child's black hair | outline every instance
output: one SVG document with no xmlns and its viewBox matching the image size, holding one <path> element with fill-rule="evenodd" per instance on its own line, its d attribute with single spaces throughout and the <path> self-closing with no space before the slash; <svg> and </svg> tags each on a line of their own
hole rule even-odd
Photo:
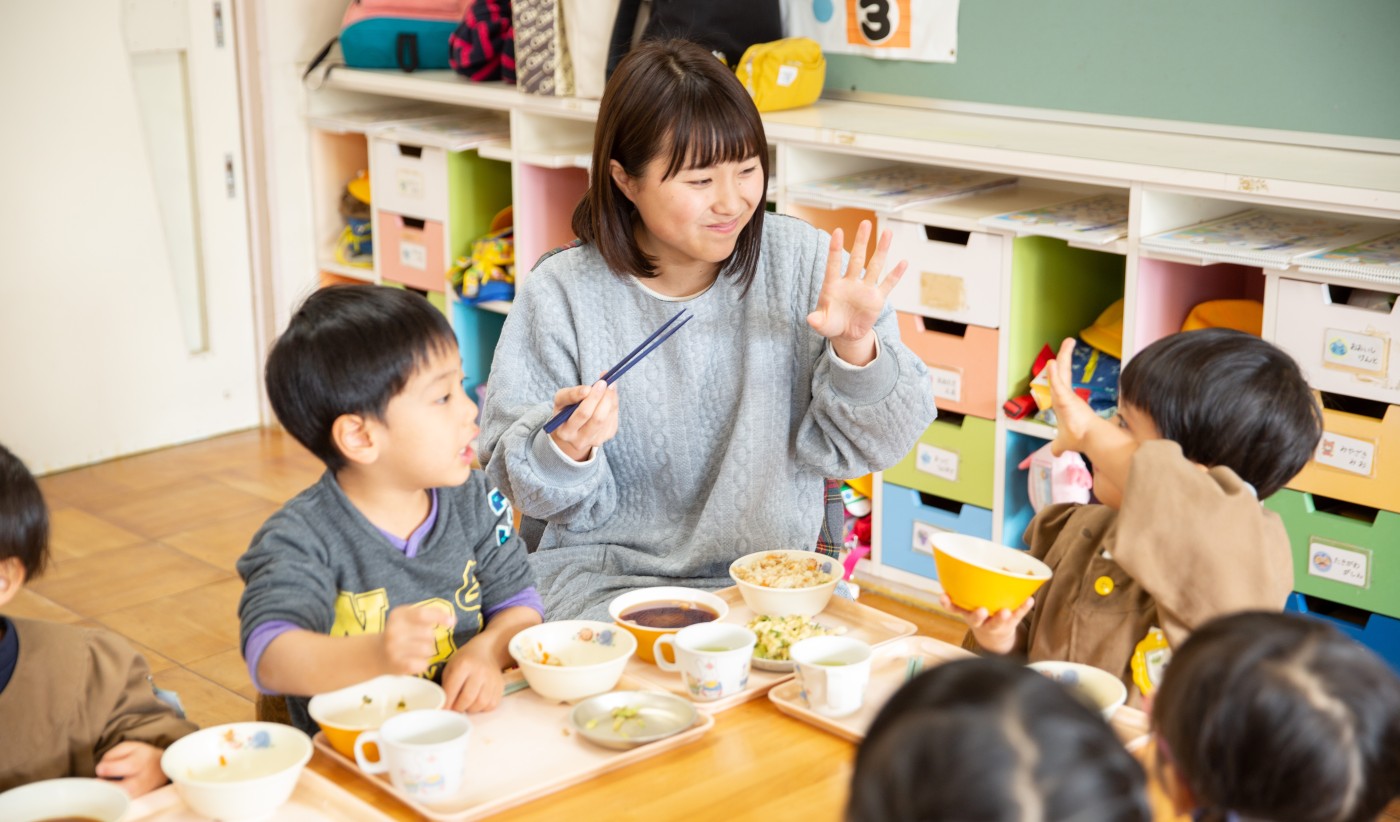
<svg viewBox="0 0 1400 822">
<path fill-rule="evenodd" d="M 884 822 L 888 820 L 977 820 L 981 822 L 1016 822 L 1029 819 L 1095 822 L 1147 822 L 1150 818 L 1143 768 L 1132 758 L 1098 712 L 1086 706 L 1061 685 L 1021 665 L 1000 658 L 975 658 L 944 663 L 904 685 L 880 711 L 858 751 L 846 818 L 850 822 Z"/>
<path fill-rule="evenodd" d="M 1176 650 L 1152 707 L 1153 725 L 1206 820 L 1223 820 L 1229 815 L 1282 822 L 1361 822 L 1375 819 L 1390 800 L 1400 794 L 1400 679 L 1380 658 L 1320 619 L 1294 614 L 1248 612 L 1217 618 L 1200 627 Z"/>
<path fill-rule="evenodd" d="M 4 446 L 0 444 L 0 560 L 18 558 L 25 571 L 26 578 L 31 581 L 41 574 L 47 564 L 49 553 L 48 540 L 49 524 L 47 507 L 37 482 L 23 462 Z"/>
<path fill-rule="evenodd" d="M 1229 329 L 1209 328 L 1174 334 L 1154 342 L 1133 357 L 1121 372 L 1120 401 L 1150 415 L 1162 437 L 1179 443 L 1186 458 L 1207 467 L 1226 466 L 1253 486 L 1261 499 L 1268 497 L 1294 477 L 1311 458 L 1322 433 L 1321 411 L 1298 364 L 1284 351 L 1256 336 Z"/>
<path fill-rule="evenodd" d="M 336 285 L 317 290 L 303 302 L 269 353 L 264 374 L 269 400 L 283 427 L 335 472 L 347 463 L 331 437 L 335 419 L 350 414 L 382 419 L 390 400 L 402 390 L 414 372 L 435 352 L 456 349 L 456 338 L 444 315 L 423 297 L 409 291 L 373 285 Z"/>
</svg>

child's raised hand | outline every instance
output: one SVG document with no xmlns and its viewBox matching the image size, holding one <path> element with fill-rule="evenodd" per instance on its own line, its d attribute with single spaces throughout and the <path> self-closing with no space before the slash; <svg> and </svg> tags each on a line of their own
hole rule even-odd
<svg viewBox="0 0 1400 822">
<path fill-rule="evenodd" d="M 556 393 L 554 400 L 554 414 L 558 413 L 569 405 L 578 404 L 570 418 L 549 435 L 563 452 L 576 461 L 585 461 L 594 447 L 600 446 L 614 437 L 618 430 L 619 410 L 617 390 L 601 379 L 590 386 L 578 386 L 562 389 Z"/>
<path fill-rule="evenodd" d="M 907 267 L 907 261 L 902 260 L 880 281 L 893 233 L 886 231 L 880 236 L 876 249 L 867 266 L 866 253 L 872 229 L 869 220 L 863 220 L 858 229 L 845 275 L 840 272 L 843 233 L 839 228 L 832 233 L 828 254 L 825 277 L 816 308 L 807 318 L 809 325 L 822 336 L 830 339 L 839 357 L 856 365 L 864 365 L 874 358 L 873 327 L 892 290 L 902 277 Z"/>
<path fill-rule="evenodd" d="M 449 659 L 442 674 L 442 684 L 446 697 L 445 707 L 450 710 L 470 712 L 482 712 L 492 710 L 498 706 L 504 694 L 504 679 L 499 665 L 489 658 L 489 652 L 478 653 L 469 641 Z"/>
<path fill-rule="evenodd" d="M 1063 341 L 1055 360 L 1047 365 L 1050 388 L 1057 429 L 1056 436 L 1051 445 L 1052 452 L 1056 457 L 1067 451 L 1083 452 L 1086 438 L 1093 427 L 1104 422 L 1081 396 L 1074 392 L 1072 385 L 1072 368 L 1075 340 L 1071 337 Z"/>
<path fill-rule="evenodd" d="M 96 776 L 103 779 L 119 780 L 117 784 L 132 798 L 139 797 L 166 783 L 167 779 L 159 764 L 164 751 L 145 742 L 133 741 L 123 741 L 109 749 L 95 767 Z"/>
<path fill-rule="evenodd" d="M 392 609 L 387 617 L 385 629 L 380 636 L 383 667 L 386 673 L 416 676 L 421 674 L 438 655 L 438 630 L 444 628 L 450 631 L 455 624 L 455 613 L 441 609 L 404 605 Z"/>
<path fill-rule="evenodd" d="M 954 604 L 946 593 L 940 595 L 940 603 L 943 608 L 961 618 L 969 627 L 979 646 L 988 652 L 1003 655 L 1011 652 L 1015 648 L 1016 628 L 1034 606 L 1034 598 L 1030 597 L 1020 606 L 1014 610 L 1003 609 L 991 614 L 985 607 L 972 610 L 964 609 Z"/>
</svg>

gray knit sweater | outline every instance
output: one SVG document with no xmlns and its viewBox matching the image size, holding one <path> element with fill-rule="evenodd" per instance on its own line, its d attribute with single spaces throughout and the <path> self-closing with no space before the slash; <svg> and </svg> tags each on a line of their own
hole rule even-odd
<svg viewBox="0 0 1400 822">
<path fill-rule="evenodd" d="M 524 513 L 549 523 L 531 560 L 549 619 L 605 616 L 609 599 L 628 588 L 667 584 L 714 588 L 730 585 L 726 566 L 744 553 L 779 548 L 813 548 L 823 519 L 823 478 L 849 478 L 887 467 L 905 455 L 936 414 L 927 369 L 900 341 L 893 313 L 887 306 L 877 324 L 880 353 L 872 364 L 858 369 L 839 360 L 804 318 L 817 306 L 830 236 L 796 218 L 768 214 L 756 277 L 746 296 L 727 278 L 685 303 L 695 319 L 619 380 L 620 431 L 585 464 L 573 463 L 556 450 L 542 427 L 552 413 L 552 397 L 559 388 L 593 382 L 683 305 L 657 297 L 633 278 L 613 275 L 592 245 L 571 247 L 543 259 L 523 283 L 496 348 L 485 405 L 480 450 L 489 476 Z"/>
</svg>

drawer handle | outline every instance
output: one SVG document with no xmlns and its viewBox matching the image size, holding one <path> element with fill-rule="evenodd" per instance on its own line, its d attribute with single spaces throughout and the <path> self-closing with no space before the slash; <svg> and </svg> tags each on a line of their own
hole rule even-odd
<svg viewBox="0 0 1400 822">
<path fill-rule="evenodd" d="M 1365 629 L 1370 621 L 1371 613 L 1356 607 L 1323 600 L 1312 595 L 1296 593 L 1292 595 L 1295 599 L 1293 603 L 1299 612 L 1313 616 L 1330 620 L 1337 623 L 1343 623 Z"/>
<path fill-rule="evenodd" d="M 401 218 L 404 228 L 422 231 L 426 225 L 426 220 L 424 219 L 404 216 Z"/>
<path fill-rule="evenodd" d="M 416 158 L 421 158 L 423 150 L 422 146 L 403 144 L 398 144 L 398 150 L 401 156 Z"/>
<path fill-rule="evenodd" d="M 1390 405 L 1383 401 L 1349 396 L 1332 392 L 1320 391 L 1321 399 L 1321 404 L 1324 409 L 1370 418 L 1378 421 L 1383 420 Z"/>
<path fill-rule="evenodd" d="M 971 232 L 946 228 L 938 226 L 924 225 L 924 233 L 928 241 L 967 246 L 970 239 Z"/>
<path fill-rule="evenodd" d="M 961 413 L 939 409 L 935 424 L 941 423 L 950 425 L 961 428 L 965 420 L 966 415 Z"/>
<path fill-rule="evenodd" d="M 918 319 L 924 333 L 935 333 L 962 338 L 966 336 L 969 324 L 927 317 L 919 315 Z"/>
<path fill-rule="evenodd" d="M 1341 305 L 1362 310 L 1385 314 L 1400 312 L 1400 300 L 1395 299 L 1395 295 L 1376 291 L 1335 284 L 1324 284 L 1323 287 L 1327 303 L 1333 305 Z M 1357 304 L 1351 304 L 1352 294 L 1359 294 Z"/>
<path fill-rule="evenodd" d="M 1379 516 L 1380 509 L 1336 498 L 1316 494 L 1304 493 L 1311 501 L 1311 513 L 1321 513 L 1343 517 L 1373 526 Z"/>
<path fill-rule="evenodd" d="M 964 503 L 936 495 L 920 491 L 918 495 L 922 506 L 928 508 L 935 508 L 961 517 L 964 507 Z"/>
</svg>

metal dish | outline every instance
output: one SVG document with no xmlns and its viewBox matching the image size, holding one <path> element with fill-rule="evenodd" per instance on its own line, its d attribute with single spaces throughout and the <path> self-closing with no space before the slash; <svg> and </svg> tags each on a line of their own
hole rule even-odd
<svg viewBox="0 0 1400 822">
<path fill-rule="evenodd" d="M 694 705 L 686 699 L 667 693 L 644 691 L 615 691 L 587 698 L 576 705 L 569 714 L 569 723 L 573 730 L 595 744 L 612 749 L 629 749 L 670 736 L 693 727 L 698 715 Z M 634 710 L 636 715 L 627 715 Z"/>
<path fill-rule="evenodd" d="M 795 671 L 795 662 L 791 660 L 774 660 L 766 659 L 754 656 L 751 661 L 751 666 L 756 669 L 770 672 L 781 673 L 789 673 Z"/>
</svg>

